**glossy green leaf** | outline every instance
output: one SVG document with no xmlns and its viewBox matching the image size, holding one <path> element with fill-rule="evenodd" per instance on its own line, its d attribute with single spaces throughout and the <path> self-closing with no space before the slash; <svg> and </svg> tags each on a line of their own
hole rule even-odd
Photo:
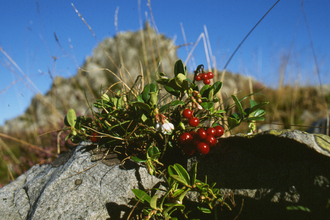
<svg viewBox="0 0 330 220">
<path fill-rule="evenodd" d="M 186 78 L 186 76 L 184 74 L 180 73 L 174 78 L 174 80 L 175 82 L 178 87 L 181 88 L 183 87 L 183 83 Z"/>
<path fill-rule="evenodd" d="M 117 107 L 118 99 L 117 97 L 111 97 L 110 100 L 111 104 L 112 102 L 114 106 Z"/>
<path fill-rule="evenodd" d="M 211 210 L 209 208 L 201 207 L 198 206 L 197 208 L 204 213 L 210 214 L 211 212 Z"/>
<path fill-rule="evenodd" d="M 239 112 L 241 116 L 242 118 L 244 114 L 244 112 L 243 108 L 240 102 L 236 96 L 234 95 L 232 95 L 233 100 L 234 100 Z"/>
<path fill-rule="evenodd" d="M 176 181 L 186 186 L 189 186 L 189 182 L 188 182 L 182 177 L 178 175 L 171 175 L 170 177 L 174 179 Z"/>
<path fill-rule="evenodd" d="M 144 104 L 144 101 L 142 97 L 142 94 L 139 94 L 137 97 L 137 101 L 139 102 L 143 102 Z"/>
<path fill-rule="evenodd" d="M 169 85 L 168 87 L 169 83 L 166 85 L 164 85 L 165 90 L 171 94 L 177 97 L 179 97 L 180 93 L 180 90 L 179 89 L 175 89 L 170 86 Z"/>
<path fill-rule="evenodd" d="M 216 96 L 216 95 L 220 90 L 222 87 L 223 83 L 219 81 L 215 82 L 212 86 L 212 87 L 214 90 L 214 96 Z"/>
<path fill-rule="evenodd" d="M 175 63 L 174 69 L 174 73 L 176 77 L 179 73 L 183 74 L 186 74 L 186 72 L 184 64 L 182 60 L 181 59 L 179 60 Z"/>
<path fill-rule="evenodd" d="M 148 156 L 151 157 L 155 156 L 156 155 L 160 155 L 160 152 L 158 148 L 159 147 L 153 146 L 149 148 L 148 151 Z"/>
<path fill-rule="evenodd" d="M 150 92 L 149 95 L 150 95 L 150 99 L 149 102 L 152 107 L 156 107 L 157 106 L 158 98 L 158 93 L 156 92 Z"/>
<path fill-rule="evenodd" d="M 75 109 L 70 108 L 72 109 L 69 109 L 65 118 L 65 124 L 70 127 L 75 127 L 77 116 L 76 118 L 76 114 L 74 110 Z"/>
<path fill-rule="evenodd" d="M 191 175 L 191 185 L 194 185 L 196 183 L 197 173 L 197 163 L 193 164 L 191 171 L 192 172 Z"/>
<path fill-rule="evenodd" d="M 150 84 L 147 84 L 144 88 L 144 89 L 142 93 L 142 97 L 145 103 L 146 102 L 147 103 L 149 101 L 150 97 L 149 92 L 150 94 Z"/>
<path fill-rule="evenodd" d="M 148 160 L 144 160 L 139 158 L 135 156 L 132 156 L 131 159 L 136 162 L 145 162 Z"/>
<path fill-rule="evenodd" d="M 110 99 L 108 95 L 107 94 L 103 94 L 101 98 L 102 98 L 102 100 L 106 102 L 110 102 Z"/>
<path fill-rule="evenodd" d="M 264 121 L 264 117 L 250 117 L 246 120 L 251 121 Z"/>
<path fill-rule="evenodd" d="M 136 197 L 140 200 L 141 200 L 142 204 L 145 200 L 146 201 L 149 203 L 151 202 L 151 198 L 145 191 L 137 189 L 132 189 L 132 191 Z"/>
<path fill-rule="evenodd" d="M 228 116 L 228 124 L 230 129 L 232 129 L 239 125 L 240 124 L 240 120 L 239 120 L 235 118 L 230 116 L 229 118 Z"/>
<path fill-rule="evenodd" d="M 142 114 L 141 119 L 144 123 L 146 120 L 148 120 L 148 117 L 144 114 Z"/>
<path fill-rule="evenodd" d="M 150 203 L 150 207 L 153 209 L 157 209 L 157 205 L 158 195 L 156 194 L 151 198 Z"/>
<path fill-rule="evenodd" d="M 262 102 L 258 104 L 253 106 L 250 110 L 251 113 L 255 111 L 268 104 L 270 103 L 268 102 Z"/>
<path fill-rule="evenodd" d="M 212 87 L 209 85 L 204 85 L 200 91 L 200 94 L 204 97 L 208 97 L 209 89 Z"/>
<path fill-rule="evenodd" d="M 134 106 L 138 107 L 144 110 L 149 114 L 150 114 L 151 110 L 151 108 L 148 104 L 141 102 L 132 102 L 131 104 Z"/>
<path fill-rule="evenodd" d="M 186 185 L 189 185 L 190 183 L 190 177 L 188 173 L 183 166 L 177 163 L 173 165 L 174 168 L 177 172 L 179 176 L 185 179 Z"/>
<path fill-rule="evenodd" d="M 209 110 L 214 106 L 214 103 L 212 102 L 203 102 L 199 104 L 204 108 L 204 109 Z"/>
<path fill-rule="evenodd" d="M 180 195 L 178 198 L 179 201 L 183 201 L 183 200 L 186 195 L 191 189 L 189 188 L 187 189 L 181 194 Z"/>
<path fill-rule="evenodd" d="M 251 108 L 257 105 L 257 102 L 253 101 L 255 100 L 250 99 L 250 104 Z"/>
</svg>

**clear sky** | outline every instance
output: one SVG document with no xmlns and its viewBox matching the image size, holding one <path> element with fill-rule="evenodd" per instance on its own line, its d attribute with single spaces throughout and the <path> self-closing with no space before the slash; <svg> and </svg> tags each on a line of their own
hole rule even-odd
<svg viewBox="0 0 330 220">
<path fill-rule="evenodd" d="M 25 1 L 17 0 L 1 1 L 0 14 L 0 45 L 5 53 L 0 52 L 0 126 L 7 120 L 17 116 L 25 111 L 34 95 L 39 92 L 45 94 L 51 87 L 52 77 L 59 76 L 67 77 L 75 75 L 78 67 L 82 65 L 86 56 L 91 55 L 93 48 L 97 47 L 97 42 L 87 27 L 78 16 L 71 5 L 72 2 L 91 27 L 99 40 L 116 35 L 116 29 L 114 24 L 116 9 L 118 13 L 118 31 L 140 30 L 139 13 L 144 21 L 150 20 L 151 14 L 146 0 L 135 0 L 99 0 L 95 1 L 79 0 L 58 0 L 54 1 L 42 0 Z M 286 82 L 294 82 L 298 77 L 301 84 L 318 84 L 311 44 L 301 6 L 301 0 L 281 0 L 252 33 L 239 50 L 227 68 L 234 72 L 253 77 L 270 86 L 276 86 L 278 79 L 278 72 L 288 54 L 291 44 L 292 49 L 287 70 Z M 203 31 L 206 25 L 213 54 L 216 58 L 216 66 L 222 70 L 232 53 L 249 31 L 277 0 L 169 0 L 165 1 L 151 0 L 152 13 L 159 32 L 175 40 L 176 46 L 184 43 L 181 26 L 182 25 L 188 42 L 195 42 Z M 330 83 L 329 70 L 330 64 L 330 0 L 304 0 L 304 7 L 319 67 L 322 83 Z M 200 41 L 193 55 L 197 65 L 202 63 L 207 66 L 203 43 Z M 177 55 L 184 61 L 187 57 L 186 48 L 180 48 Z M 66 52 L 63 52 L 55 40 L 54 33 L 57 37 Z M 11 58 L 21 70 L 14 66 L 7 56 Z M 56 63 L 52 57 L 57 57 Z M 197 66 L 187 66 L 193 69 Z"/>
</svg>

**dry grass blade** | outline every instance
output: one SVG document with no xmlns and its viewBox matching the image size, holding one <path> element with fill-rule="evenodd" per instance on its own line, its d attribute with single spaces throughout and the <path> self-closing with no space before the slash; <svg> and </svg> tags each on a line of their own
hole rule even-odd
<svg viewBox="0 0 330 220">
<path fill-rule="evenodd" d="M 13 140 L 27 146 L 33 148 L 31 149 L 35 149 L 48 154 L 51 155 L 53 155 L 53 153 L 47 150 L 45 150 L 38 146 L 34 145 L 22 140 L 8 135 L 1 133 L 0 132 L 0 136 L 6 138 Z"/>
</svg>

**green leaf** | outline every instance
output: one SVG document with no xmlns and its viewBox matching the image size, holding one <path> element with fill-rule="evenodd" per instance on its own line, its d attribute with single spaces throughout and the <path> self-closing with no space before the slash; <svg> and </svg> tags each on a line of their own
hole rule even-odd
<svg viewBox="0 0 330 220">
<path fill-rule="evenodd" d="M 102 100 L 106 102 L 110 102 L 110 99 L 108 95 L 107 94 L 103 94 L 101 98 L 102 98 Z"/>
<path fill-rule="evenodd" d="M 164 85 L 165 90 L 171 94 L 177 97 L 180 95 L 180 90 L 179 89 L 175 89 L 169 85 L 171 84 L 169 83 L 166 85 Z"/>
<path fill-rule="evenodd" d="M 187 193 L 192 189 L 189 188 L 187 189 L 181 194 L 180 195 L 178 198 L 178 200 L 182 202 Z"/>
<path fill-rule="evenodd" d="M 253 108 L 251 105 L 250 113 L 254 112 L 255 111 L 268 104 L 270 103 L 268 102 L 262 102 L 258 104 L 253 106 Z"/>
<path fill-rule="evenodd" d="M 151 107 L 147 104 L 142 102 L 132 102 L 132 105 L 140 108 L 144 110 L 145 110 L 149 115 L 151 111 Z"/>
<path fill-rule="evenodd" d="M 189 183 L 187 182 L 186 181 L 184 178 L 178 175 L 171 175 L 170 177 L 177 181 L 178 182 L 184 185 L 185 186 L 189 186 Z"/>
<path fill-rule="evenodd" d="M 171 106 L 168 104 L 166 104 L 162 106 L 159 110 L 159 112 L 162 112 L 169 108 Z"/>
<path fill-rule="evenodd" d="M 228 123 L 230 130 L 234 128 L 240 124 L 240 120 L 239 120 L 234 117 L 230 116 L 229 118 L 228 116 Z"/>
<path fill-rule="evenodd" d="M 252 121 L 264 121 L 264 117 L 250 117 L 245 120 Z"/>
<path fill-rule="evenodd" d="M 190 183 L 190 177 L 188 173 L 184 168 L 183 166 L 177 163 L 173 165 L 174 168 L 177 172 L 179 176 L 185 179 L 186 185 L 189 185 Z"/>
<path fill-rule="evenodd" d="M 153 209 L 157 209 L 157 204 L 158 196 L 156 193 L 151 199 L 150 203 L 150 207 Z"/>
<path fill-rule="evenodd" d="M 207 208 L 203 207 L 199 207 L 199 205 L 197 208 L 204 213 L 210 214 L 211 212 L 211 210 Z"/>
<path fill-rule="evenodd" d="M 171 164 L 169 167 L 168 165 L 168 172 L 169 176 L 173 175 L 177 175 L 178 173 Z"/>
<path fill-rule="evenodd" d="M 139 158 L 135 156 L 134 156 L 130 158 L 132 159 L 132 160 L 136 162 L 145 162 L 148 160 L 144 160 Z"/>
<path fill-rule="evenodd" d="M 144 123 L 146 120 L 148 120 L 148 117 L 144 114 L 142 114 L 141 119 Z"/>
<path fill-rule="evenodd" d="M 111 97 L 110 100 L 111 104 L 112 102 L 113 104 L 117 109 L 118 98 L 116 97 Z"/>
<path fill-rule="evenodd" d="M 225 113 L 227 112 L 224 110 L 218 110 L 214 113 L 216 114 L 220 114 Z"/>
<path fill-rule="evenodd" d="M 183 105 L 186 103 L 184 101 L 176 100 L 174 101 L 173 101 L 169 104 L 172 106 Z"/>
<path fill-rule="evenodd" d="M 209 110 L 214 106 L 214 103 L 212 102 L 203 102 L 199 104 L 204 108 L 204 109 Z"/>
<path fill-rule="evenodd" d="M 192 174 L 191 175 L 191 185 L 194 185 L 196 183 L 197 173 L 197 163 L 196 163 L 194 164 L 193 165 L 193 166 L 191 170 Z"/>
<path fill-rule="evenodd" d="M 142 93 L 142 97 L 145 103 L 146 102 L 147 103 L 149 101 L 150 97 L 149 92 L 150 94 L 150 84 L 147 84 L 144 88 L 144 89 Z"/>
<path fill-rule="evenodd" d="M 257 105 L 257 101 L 256 103 L 255 101 L 250 99 L 250 104 L 251 108 Z"/>
<path fill-rule="evenodd" d="M 174 79 L 177 86 L 181 88 L 182 86 L 183 88 L 183 84 L 184 80 L 188 79 L 187 78 L 184 74 L 180 73 L 174 78 Z"/>
<path fill-rule="evenodd" d="M 140 102 L 144 102 L 143 97 L 142 99 L 142 94 L 139 94 L 137 97 L 137 101 Z"/>
<path fill-rule="evenodd" d="M 155 83 L 151 83 L 150 86 L 150 92 L 155 92 L 156 94 L 157 90 L 157 85 Z"/>
<path fill-rule="evenodd" d="M 66 116 L 64 120 L 65 124 L 70 127 L 74 127 L 76 123 L 76 118 L 77 120 L 76 114 L 74 110 L 75 109 L 70 108 L 72 109 L 69 109 Z"/>
<path fill-rule="evenodd" d="M 214 90 L 214 96 L 216 96 L 216 95 L 220 90 L 222 87 L 223 83 L 219 81 L 215 82 L 212 86 L 212 87 Z"/>
<path fill-rule="evenodd" d="M 258 109 L 260 110 L 257 110 L 254 114 L 255 117 L 259 117 L 264 115 L 266 112 L 266 111 L 262 109 Z"/>
<path fill-rule="evenodd" d="M 146 201 L 149 203 L 151 202 L 151 198 L 147 193 L 142 190 L 136 189 L 132 189 L 132 191 L 136 197 L 140 200 L 141 200 L 142 204 L 145 200 Z"/>
<path fill-rule="evenodd" d="M 181 59 L 179 60 L 175 63 L 174 69 L 174 73 L 176 77 L 179 73 L 181 73 L 185 75 L 186 75 L 186 70 L 183 62 Z"/>
<path fill-rule="evenodd" d="M 149 93 L 150 97 L 149 102 L 152 107 L 158 106 L 157 105 L 158 99 L 158 93 L 154 92 L 151 92 Z"/>
<path fill-rule="evenodd" d="M 153 146 L 149 148 L 148 151 L 148 155 L 149 157 L 153 157 L 158 155 L 157 159 L 159 157 L 160 153 L 159 149 L 157 148 L 159 147 Z"/>
<path fill-rule="evenodd" d="M 240 102 L 236 96 L 234 95 L 232 95 L 233 100 L 234 100 L 237 107 L 242 118 L 244 115 L 244 111 L 242 106 Z"/>
<path fill-rule="evenodd" d="M 211 86 L 209 85 L 204 85 L 200 91 L 200 94 L 204 97 L 208 97 L 209 88 L 210 90 Z"/>
<path fill-rule="evenodd" d="M 307 212 L 310 212 L 310 209 L 306 207 L 300 206 L 287 206 L 286 209 L 288 210 L 292 210 L 296 211 L 299 210 Z"/>
</svg>

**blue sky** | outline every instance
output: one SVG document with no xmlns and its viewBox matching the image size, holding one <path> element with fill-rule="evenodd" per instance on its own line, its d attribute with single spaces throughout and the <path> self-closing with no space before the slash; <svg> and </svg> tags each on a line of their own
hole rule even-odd
<svg viewBox="0 0 330 220">
<path fill-rule="evenodd" d="M 76 13 L 71 5 L 72 2 L 91 27 L 99 40 L 114 36 L 116 32 L 114 20 L 116 10 L 118 10 L 118 31 L 140 30 L 139 13 L 144 21 L 152 16 L 145 0 L 140 0 L 140 8 L 137 0 L 107 0 L 89 1 L 85 0 L 27 1 L 12 0 L 2 2 L 0 9 L 0 45 L 5 53 L 0 52 L 0 73 L 2 77 L 0 84 L 0 126 L 7 120 L 17 116 L 25 111 L 34 95 L 39 92 L 44 94 L 50 89 L 52 80 L 47 71 L 51 71 L 53 77 L 58 76 L 68 77 L 76 74 L 77 67 L 82 65 L 86 56 L 90 55 L 98 43 L 89 30 Z M 278 82 L 278 72 L 283 61 L 288 55 L 291 44 L 293 45 L 286 74 L 285 82 L 292 83 L 298 78 L 301 84 L 318 84 L 317 78 L 315 74 L 315 65 L 310 41 L 302 11 L 301 0 L 281 0 L 252 33 L 239 50 L 228 66 L 228 70 L 248 76 L 252 76 L 269 86 L 276 86 Z M 166 1 L 155 0 L 151 2 L 152 12 L 159 32 L 174 40 L 177 46 L 184 43 L 180 23 L 184 28 L 186 37 L 188 42 L 195 42 L 204 30 L 204 24 L 207 28 L 213 55 L 216 57 L 216 66 L 222 70 L 232 53 L 249 31 L 276 1 L 272 0 L 232 0 L 192 1 L 185 0 L 179 1 L 170 0 Z M 330 47 L 330 0 L 304 0 L 304 6 L 320 72 L 321 79 L 324 84 L 329 83 L 330 59 L 329 55 Z M 207 66 L 203 43 L 199 42 L 193 55 L 197 65 L 202 63 Z M 186 48 L 180 48 L 177 55 L 184 61 L 187 57 Z M 55 41 L 54 32 L 59 40 L 66 53 L 64 53 Z M 11 64 L 6 54 L 17 64 L 24 74 Z M 58 57 L 55 63 L 53 57 Z"/>
</svg>

